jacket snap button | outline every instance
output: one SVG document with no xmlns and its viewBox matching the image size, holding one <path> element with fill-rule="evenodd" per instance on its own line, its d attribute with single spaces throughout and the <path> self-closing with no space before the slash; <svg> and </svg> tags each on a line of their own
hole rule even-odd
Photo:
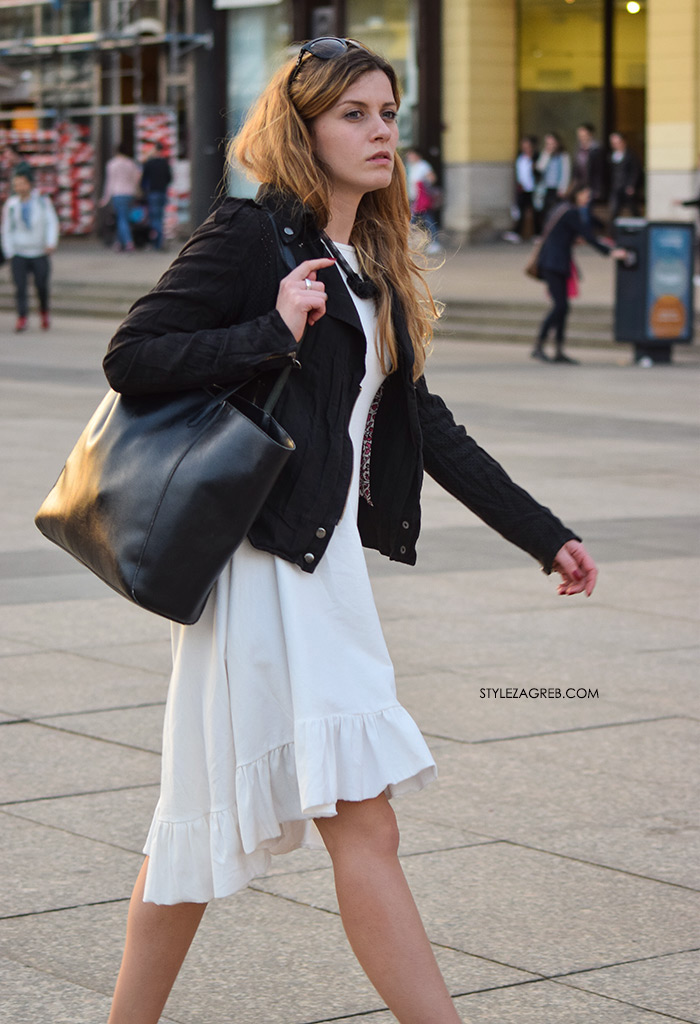
<svg viewBox="0 0 700 1024">
<path fill-rule="evenodd" d="M 400 549 L 399 548 L 401 554 L 405 554 L 407 550 L 406 546 L 401 546 Z"/>
<path fill-rule="evenodd" d="M 407 521 L 403 521 L 402 524 L 402 528 L 405 529 L 409 529 L 410 525 L 411 524 Z"/>
<path fill-rule="evenodd" d="M 323 539 L 326 537 L 327 533 L 326 529 L 320 526 L 315 532 L 315 536 L 319 539 Z"/>
<path fill-rule="evenodd" d="M 315 556 L 311 553 L 306 553 L 304 556 L 304 561 L 308 564 L 313 564 L 315 561 Z"/>
</svg>

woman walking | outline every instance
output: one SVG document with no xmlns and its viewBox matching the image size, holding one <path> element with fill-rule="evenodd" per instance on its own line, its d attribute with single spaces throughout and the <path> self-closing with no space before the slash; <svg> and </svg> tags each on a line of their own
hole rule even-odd
<svg viewBox="0 0 700 1024">
<path fill-rule="evenodd" d="M 590 219 L 591 192 L 589 188 L 579 188 L 575 194 L 575 205 L 565 203 L 554 209 L 546 226 L 541 248 L 537 261 L 539 275 L 546 283 L 553 306 L 542 322 L 532 356 L 541 361 L 576 365 L 578 361 L 567 355 L 564 350 L 569 307 L 569 295 L 579 276 L 573 259 L 573 248 L 580 237 L 603 255 L 610 255 L 615 259 L 624 259 L 628 252 L 600 240 L 594 235 Z M 545 342 L 552 331 L 555 338 L 555 351 L 551 359 L 544 351 Z"/>
<path fill-rule="evenodd" d="M 130 906 L 125 950 L 109 1024 L 156 1024 L 208 900 L 231 894 L 268 869 L 271 855 L 309 844 L 316 830 L 331 854 L 342 921 L 353 949 L 372 983 L 401 1024 L 457 1024 L 457 1016 L 398 861 L 398 827 L 388 798 L 422 788 L 436 776 L 435 763 L 416 725 L 397 700 L 393 670 L 379 624 L 361 546 L 410 564 L 415 563 L 423 468 L 491 525 L 561 575 L 560 594 L 592 593 L 596 567 L 576 536 L 525 492 L 457 426 L 442 401 L 428 391 L 423 372 L 434 307 L 408 250 L 410 214 L 403 169 L 396 156 L 399 95 L 395 72 L 382 58 L 352 40 L 325 38 L 309 42 L 271 81 L 232 146 L 232 156 L 264 183 L 256 201 L 229 199 L 199 229 L 153 291 L 137 302 L 111 343 L 104 367 L 115 389 L 134 394 L 244 382 L 244 393 L 262 398 L 305 334 L 302 353 L 275 411 L 297 445 L 252 529 L 220 578 L 198 624 L 173 627 L 174 663 L 166 713 L 161 794 Z M 290 273 L 278 252 L 277 233 L 299 265 Z"/>
</svg>

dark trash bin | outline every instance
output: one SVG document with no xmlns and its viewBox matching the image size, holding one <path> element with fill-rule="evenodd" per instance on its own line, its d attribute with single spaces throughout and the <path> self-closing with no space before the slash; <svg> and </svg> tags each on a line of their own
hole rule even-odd
<svg viewBox="0 0 700 1024">
<path fill-rule="evenodd" d="M 645 365 L 671 362 L 673 345 L 679 343 L 689 344 L 693 339 L 693 281 L 695 225 L 691 223 L 673 222 L 651 222 L 638 218 L 621 218 L 615 221 L 615 243 L 630 253 L 629 259 L 617 263 L 615 314 L 615 340 L 634 344 L 634 363 Z"/>
</svg>

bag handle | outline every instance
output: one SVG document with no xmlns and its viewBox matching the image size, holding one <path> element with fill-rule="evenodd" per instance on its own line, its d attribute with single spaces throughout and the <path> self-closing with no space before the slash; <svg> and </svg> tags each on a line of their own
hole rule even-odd
<svg viewBox="0 0 700 1024">
<path fill-rule="evenodd" d="M 262 408 L 264 412 L 271 415 L 274 408 L 288 380 L 293 368 L 301 366 L 296 358 L 293 362 L 281 370 Z M 212 400 L 189 421 L 189 426 L 194 426 L 207 416 L 212 407 L 216 406 L 225 401 L 243 387 L 247 381 L 235 384 L 213 395 Z M 291 252 L 282 240 L 277 223 L 270 211 L 266 210 L 269 218 L 282 260 L 290 270 L 295 270 L 297 265 Z M 306 327 L 297 346 L 297 356 L 305 337 L 306 332 Z"/>
<path fill-rule="evenodd" d="M 282 392 L 295 365 L 300 366 L 296 358 L 293 363 L 285 367 L 278 376 L 263 407 L 264 412 L 271 414 Z M 271 212 L 267 210 L 279 251 L 285 264 L 292 270 L 296 269 L 297 264 L 288 246 L 284 244 L 279 231 L 279 227 Z M 297 346 L 297 357 L 305 337 L 306 327 Z"/>
</svg>

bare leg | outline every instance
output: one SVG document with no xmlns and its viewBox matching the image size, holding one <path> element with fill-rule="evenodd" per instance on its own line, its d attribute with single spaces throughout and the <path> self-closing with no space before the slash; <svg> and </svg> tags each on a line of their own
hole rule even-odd
<svg viewBox="0 0 700 1024">
<path fill-rule="evenodd" d="M 387 799 L 382 797 L 356 803 L 338 802 L 338 816 L 316 820 L 333 862 L 336 888 L 343 925 L 354 952 L 368 977 L 400 1024 L 457 1024 L 460 1020 L 450 997 L 398 859 L 398 831 L 394 814 Z"/>
<path fill-rule="evenodd" d="M 187 903 L 165 906 L 142 902 L 147 864 L 146 858 L 135 884 L 128 913 L 126 943 L 108 1024 L 157 1024 L 171 989 L 206 908 L 206 904 Z"/>
</svg>

